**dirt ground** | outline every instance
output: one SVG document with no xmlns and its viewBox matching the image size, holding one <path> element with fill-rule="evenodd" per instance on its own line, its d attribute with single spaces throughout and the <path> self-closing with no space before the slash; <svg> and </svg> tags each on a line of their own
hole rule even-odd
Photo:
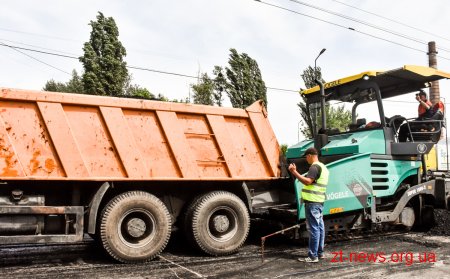
<svg viewBox="0 0 450 279">
<path fill-rule="evenodd" d="M 265 246 L 265 259 L 263 263 L 260 252 L 259 235 L 253 231 L 246 245 L 236 254 L 218 258 L 201 255 L 184 246 L 184 240 L 179 235 L 175 234 L 164 253 L 158 258 L 148 263 L 127 265 L 114 262 L 88 237 L 83 243 L 67 245 L 19 245 L 0 248 L 0 277 L 5 278 L 306 278 L 434 278 L 450 278 L 450 238 L 447 234 L 450 228 L 439 228 L 439 233 L 434 234 L 413 232 L 409 233 L 330 243 L 326 245 L 326 258 L 315 265 L 298 262 L 296 258 L 307 255 L 307 247 L 303 244 L 294 243 L 282 237 L 268 239 Z"/>
</svg>

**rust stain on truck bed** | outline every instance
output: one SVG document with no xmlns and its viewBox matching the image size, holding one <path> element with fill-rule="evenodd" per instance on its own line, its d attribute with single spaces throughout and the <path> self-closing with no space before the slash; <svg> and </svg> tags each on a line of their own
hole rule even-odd
<svg viewBox="0 0 450 279">
<path fill-rule="evenodd" d="M 54 160 L 50 158 L 49 158 L 45 160 L 45 168 L 48 173 L 49 173 L 53 172 L 56 167 L 56 164 Z"/>
<path fill-rule="evenodd" d="M 9 147 L 5 144 L 5 140 L 2 138 L 0 138 L 0 157 L 4 158 L 5 164 L 5 165 L 0 176 L 9 176 L 14 177 L 18 176 L 18 171 L 14 168 L 16 167 L 17 159 L 15 158 L 15 154 L 9 150 Z"/>
<path fill-rule="evenodd" d="M 37 159 L 41 154 L 42 153 L 38 150 L 34 152 L 33 155 L 32 159 L 30 161 L 29 168 L 31 172 L 32 175 L 36 174 L 39 169 L 41 168 L 39 160 Z"/>
<path fill-rule="evenodd" d="M 3 169 L 2 174 L 1 172 L 0 176 L 7 176 L 14 177 L 18 176 L 18 172 L 15 168 L 17 161 L 14 157 L 14 153 L 10 152 L 7 152 L 7 154 L 2 154 L 2 156 L 5 160 L 6 165 Z"/>
</svg>

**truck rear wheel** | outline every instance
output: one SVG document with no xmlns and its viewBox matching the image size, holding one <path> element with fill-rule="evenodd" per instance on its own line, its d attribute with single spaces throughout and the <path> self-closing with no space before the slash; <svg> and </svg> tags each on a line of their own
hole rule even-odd
<svg viewBox="0 0 450 279">
<path fill-rule="evenodd" d="M 232 254 L 238 250 L 244 243 L 248 235 L 250 224 L 250 218 L 246 206 L 239 197 L 229 192 L 219 191 L 215 191 L 201 196 L 194 201 L 188 209 L 186 216 L 185 225 L 188 235 L 200 250 L 208 254 L 215 256 Z"/>
<path fill-rule="evenodd" d="M 125 263 L 144 262 L 152 259 L 158 255 L 165 247 L 169 241 L 171 230 L 171 217 L 167 208 L 162 201 L 153 195 L 146 192 L 138 191 L 133 191 L 121 194 L 112 199 L 104 208 L 101 217 L 100 234 L 103 247 L 112 257 L 121 262 Z"/>
</svg>

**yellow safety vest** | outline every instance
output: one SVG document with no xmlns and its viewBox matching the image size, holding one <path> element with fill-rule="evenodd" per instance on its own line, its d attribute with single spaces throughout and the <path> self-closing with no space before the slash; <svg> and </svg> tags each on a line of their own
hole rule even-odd
<svg viewBox="0 0 450 279">
<path fill-rule="evenodd" d="M 314 162 L 313 165 L 316 164 L 320 166 L 321 168 L 321 172 L 320 176 L 316 181 L 316 182 L 310 185 L 304 185 L 302 189 L 301 196 L 303 200 L 311 202 L 317 202 L 322 203 L 325 201 L 326 197 L 326 187 L 328 183 L 329 177 L 329 172 L 325 165 L 323 163 L 319 162 Z"/>
</svg>

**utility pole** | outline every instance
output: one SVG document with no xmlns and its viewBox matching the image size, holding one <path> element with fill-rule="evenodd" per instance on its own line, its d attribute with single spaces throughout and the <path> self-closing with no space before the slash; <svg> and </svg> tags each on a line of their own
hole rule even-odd
<svg viewBox="0 0 450 279">
<path fill-rule="evenodd" d="M 437 54 L 436 47 L 436 43 L 433 41 L 429 42 L 428 43 L 428 55 L 429 67 L 436 69 L 437 69 L 437 60 L 436 56 Z M 431 87 L 429 93 L 429 98 L 432 103 L 435 104 L 440 101 L 440 97 L 439 82 L 437 81 L 433 81 L 435 82 L 431 82 Z"/>
</svg>

